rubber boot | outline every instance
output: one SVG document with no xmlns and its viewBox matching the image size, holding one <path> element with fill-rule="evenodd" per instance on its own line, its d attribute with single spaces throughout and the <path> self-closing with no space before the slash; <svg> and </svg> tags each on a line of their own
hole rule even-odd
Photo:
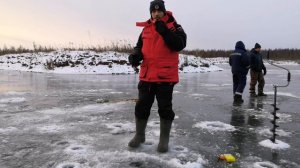
<svg viewBox="0 0 300 168">
<path fill-rule="evenodd" d="M 164 153 L 168 151 L 168 147 L 169 141 L 170 132 L 172 124 L 173 121 L 171 120 L 167 120 L 160 118 L 160 137 L 158 147 L 157 146 L 157 151 L 161 153 Z"/>
<path fill-rule="evenodd" d="M 242 95 L 236 94 L 234 96 L 234 104 L 240 104 L 244 102 L 243 98 L 242 100 Z"/>
<path fill-rule="evenodd" d="M 257 94 L 254 92 L 250 92 L 250 96 L 253 97 L 257 97 Z"/>
<path fill-rule="evenodd" d="M 262 92 L 259 92 L 257 96 L 266 96 L 268 95 Z"/>
<path fill-rule="evenodd" d="M 139 119 L 136 118 L 136 133 L 132 140 L 128 143 L 128 146 L 133 148 L 137 148 L 140 144 L 145 142 L 145 131 L 147 123 L 147 120 L 143 120 Z"/>
</svg>

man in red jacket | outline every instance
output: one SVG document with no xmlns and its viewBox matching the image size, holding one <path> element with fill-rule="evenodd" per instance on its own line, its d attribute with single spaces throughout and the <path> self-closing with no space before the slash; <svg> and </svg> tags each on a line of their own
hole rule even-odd
<svg viewBox="0 0 300 168">
<path fill-rule="evenodd" d="M 141 68 L 139 77 L 140 81 L 138 85 L 139 97 L 135 107 L 136 133 L 133 139 L 129 142 L 128 146 L 135 148 L 145 141 L 145 130 L 152 105 L 156 96 L 158 107 L 158 111 L 160 118 L 160 137 L 157 152 L 167 152 L 168 150 L 169 136 L 171 127 L 175 114 L 172 109 L 172 97 L 174 85 L 179 82 L 178 72 L 179 54 L 178 52 L 184 49 L 186 45 L 186 35 L 182 27 L 178 24 L 170 11 L 166 11 L 163 0 L 155 0 L 150 3 L 150 10 L 151 18 L 145 22 L 140 22 L 136 25 L 144 28 L 140 35 L 133 53 L 129 57 L 130 64 L 134 67 L 141 65 Z"/>
</svg>

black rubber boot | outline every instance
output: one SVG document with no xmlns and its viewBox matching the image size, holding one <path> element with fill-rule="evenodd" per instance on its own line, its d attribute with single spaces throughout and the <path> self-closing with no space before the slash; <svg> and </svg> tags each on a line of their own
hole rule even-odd
<svg viewBox="0 0 300 168">
<path fill-rule="evenodd" d="M 262 92 L 260 92 L 260 94 L 259 92 L 257 96 L 266 96 L 268 95 Z"/>
<path fill-rule="evenodd" d="M 257 94 L 254 92 L 250 92 L 250 96 L 253 97 L 257 97 Z"/>
<path fill-rule="evenodd" d="M 169 141 L 170 132 L 172 124 L 173 121 L 171 120 L 167 120 L 160 118 L 160 137 L 158 147 L 157 146 L 157 151 L 161 153 L 164 153 L 168 151 L 168 147 Z"/>
<path fill-rule="evenodd" d="M 136 133 L 134 137 L 128 144 L 128 146 L 133 148 L 137 148 L 140 144 L 145 142 L 145 131 L 147 123 L 147 120 L 143 120 L 139 119 L 136 118 Z"/>
<path fill-rule="evenodd" d="M 234 96 L 234 104 L 241 104 L 245 101 L 242 99 L 242 95 L 236 94 Z"/>
</svg>

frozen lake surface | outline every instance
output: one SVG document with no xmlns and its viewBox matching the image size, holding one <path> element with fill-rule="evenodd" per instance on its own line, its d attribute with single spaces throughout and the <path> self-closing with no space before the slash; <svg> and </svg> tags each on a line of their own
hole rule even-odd
<svg viewBox="0 0 300 168">
<path fill-rule="evenodd" d="M 34 73 L 14 71 L 0 71 L 0 168 L 133 168 L 137 167 L 144 168 L 224 168 L 226 163 L 217 160 L 219 154 L 231 153 L 237 158 L 237 162 L 226 166 L 239 168 L 266 167 L 279 167 L 294 168 L 300 166 L 300 143 L 299 139 L 300 117 L 299 113 L 300 103 L 300 65 L 289 65 L 292 75 L 292 82 L 288 88 L 278 88 L 279 126 L 277 134 L 279 134 L 278 140 L 289 146 L 281 149 L 273 149 L 263 144 L 271 136 L 270 132 L 273 107 L 273 83 L 286 83 L 286 73 L 281 70 L 268 66 L 268 73 L 265 78 L 266 82 L 265 91 L 269 96 L 262 98 L 250 98 L 248 93 L 249 83 L 249 76 L 244 95 L 244 104 L 239 107 L 232 105 L 232 81 L 229 66 L 223 65 L 224 71 L 218 72 L 187 74 L 180 74 L 181 82 L 175 86 L 173 105 L 176 116 L 171 132 L 170 151 L 164 155 L 155 152 L 159 137 L 159 120 L 156 103 L 153 107 L 146 131 L 146 141 L 139 149 L 129 149 L 126 144 L 133 137 L 135 129 L 134 118 L 134 108 L 137 95 L 137 87 L 138 79 L 137 75 L 69 75 Z"/>
</svg>

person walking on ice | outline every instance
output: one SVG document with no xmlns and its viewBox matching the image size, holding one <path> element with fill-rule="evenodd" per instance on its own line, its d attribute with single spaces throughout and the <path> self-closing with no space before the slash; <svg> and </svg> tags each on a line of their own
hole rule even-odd
<svg viewBox="0 0 300 168">
<path fill-rule="evenodd" d="M 231 67 L 233 82 L 233 88 L 234 100 L 234 104 L 240 104 L 244 102 L 243 98 L 242 100 L 242 96 L 247 80 L 247 76 L 249 69 L 249 58 L 246 51 L 244 43 L 241 41 L 236 42 L 234 53 L 230 54 L 229 61 L 229 63 Z"/>
</svg>

